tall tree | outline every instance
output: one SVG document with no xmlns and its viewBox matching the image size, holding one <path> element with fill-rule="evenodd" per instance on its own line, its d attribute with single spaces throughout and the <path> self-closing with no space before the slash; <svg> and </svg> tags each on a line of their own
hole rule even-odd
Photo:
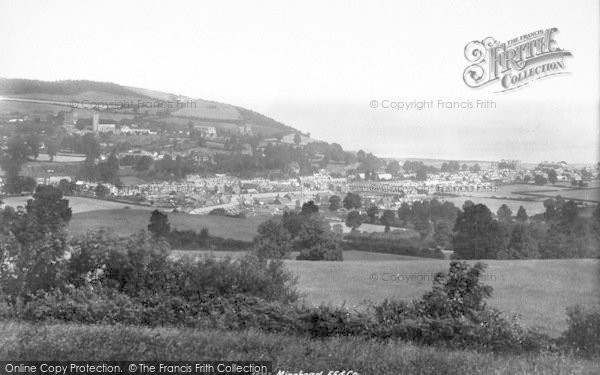
<svg viewBox="0 0 600 375">
<path fill-rule="evenodd" d="M 352 231 L 356 231 L 360 226 L 362 223 L 362 218 L 358 211 L 352 211 L 348 213 L 348 214 L 345 222 L 346 226 L 352 229 Z"/>
<path fill-rule="evenodd" d="M 519 208 L 516 216 L 518 221 L 522 222 L 526 222 L 528 219 L 528 215 L 525 208 L 522 206 L 519 207 Z"/>
<path fill-rule="evenodd" d="M 343 201 L 343 205 L 345 209 L 349 210 L 354 209 L 359 209 L 361 206 L 361 197 L 357 194 L 350 192 L 348 192 Z"/>
<path fill-rule="evenodd" d="M 454 256 L 459 259 L 495 259 L 498 251 L 504 248 L 506 239 L 498 222 L 492 218 L 492 213 L 484 204 L 476 204 L 469 207 L 465 207 L 464 211 L 458 215 L 454 229 L 455 234 L 453 240 Z"/>
<path fill-rule="evenodd" d="M 336 211 L 341 208 L 341 199 L 336 195 L 332 195 L 329 199 L 329 210 L 332 211 Z"/>
<path fill-rule="evenodd" d="M 499 208 L 497 212 L 498 220 L 506 222 L 510 222 L 511 220 L 512 215 L 512 211 L 506 204 L 502 204 Z"/>
<path fill-rule="evenodd" d="M 385 226 L 385 232 L 389 232 L 390 230 L 391 225 L 393 225 L 395 220 L 395 212 L 392 210 L 385 210 L 382 215 L 380 219 L 382 224 Z"/>
<path fill-rule="evenodd" d="M 148 231 L 158 237 L 163 237 L 169 234 L 170 230 L 170 224 L 168 220 L 168 215 L 159 211 L 160 210 L 155 210 L 151 212 L 150 222 L 148 225 Z"/>
</svg>

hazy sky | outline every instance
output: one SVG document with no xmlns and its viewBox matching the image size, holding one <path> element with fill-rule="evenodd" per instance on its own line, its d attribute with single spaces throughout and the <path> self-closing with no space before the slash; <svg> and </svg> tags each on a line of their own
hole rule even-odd
<svg viewBox="0 0 600 375">
<path fill-rule="evenodd" d="M 335 141 L 350 149 L 362 148 L 382 156 L 410 156 L 476 159 L 520 158 L 525 161 L 554 160 L 585 162 L 599 159 L 599 9 L 598 0 L 560 1 L 280 1 L 116 1 L 32 1 L 0 0 L 0 76 L 49 80 L 84 79 L 113 82 L 239 105 L 253 109 L 326 141 Z M 558 27 L 557 45 L 574 53 L 565 63 L 571 74 L 546 79 L 514 92 L 496 94 L 494 88 L 472 89 L 463 84 L 462 75 L 468 64 L 463 54 L 465 44 L 491 36 L 503 42 L 535 30 Z M 370 107 L 370 101 L 440 100 L 448 101 L 495 100 L 497 109 L 399 111 Z"/>
</svg>

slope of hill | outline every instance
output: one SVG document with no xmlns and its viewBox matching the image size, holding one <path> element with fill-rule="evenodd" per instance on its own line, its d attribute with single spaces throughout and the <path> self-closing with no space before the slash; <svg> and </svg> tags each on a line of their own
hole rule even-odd
<svg viewBox="0 0 600 375">
<path fill-rule="evenodd" d="M 63 110 L 68 112 L 74 110 L 74 104 L 87 103 L 88 107 L 94 103 L 109 104 L 108 109 L 106 106 L 92 109 L 104 112 L 101 117 L 112 118 L 117 114 L 135 114 L 140 117 L 153 116 L 152 121 L 158 120 L 163 123 L 187 128 L 188 123 L 195 125 L 209 125 L 221 130 L 230 130 L 242 124 L 249 124 L 254 132 L 269 136 L 275 134 L 286 134 L 298 132 L 294 129 L 259 113 L 233 105 L 199 99 L 193 99 L 185 96 L 148 89 L 122 86 L 114 83 L 79 80 L 70 80 L 49 82 L 36 80 L 0 78 L 0 95 L 8 100 L 0 101 L 0 113 L 19 112 L 25 114 L 33 112 L 56 112 Z M 84 116 L 92 117 L 85 108 L 81 108 Z"/>
</svg>

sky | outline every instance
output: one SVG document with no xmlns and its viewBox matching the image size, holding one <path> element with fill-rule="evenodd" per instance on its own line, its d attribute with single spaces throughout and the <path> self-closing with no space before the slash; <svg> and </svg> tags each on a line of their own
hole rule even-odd
<svg viewBox="0 0 600 375">
<path fill-rule="evenodd" d="M 418 157 L 475 160 L 517 158 L 527 162 L 563 160 L 573 163 L 596 162 L 599 155 L 600 10 L 598 0 L 560 1 L 548 0 L 522 1 L 315 1 L 257 0 L 235 1 L 62 1 L 0 0 L 0 77 L 52 80 L 83 79 L 112 82 L 237 105 L 255 110 L 320 139 L 341 144 L 346 149 L 363 149 L 385 157 Z M 557 44 L 574 55 L 565 60 L 567 74 L 540 80 L 522 89 L 501 93 L 491 87 L 472 89 L 463 83 L 463 72 L 469 64 L 463 52 L 467 43 L 491 36 L 502 42 L 536 30 L 558 27 Z M 388 102 L 433 101 L 449 102 L 494 101 L 495 108 L 400 110 L 382 107 Z M 377 101 L 378 107 L 372 108 L 371 101 Z"/>
</svg>

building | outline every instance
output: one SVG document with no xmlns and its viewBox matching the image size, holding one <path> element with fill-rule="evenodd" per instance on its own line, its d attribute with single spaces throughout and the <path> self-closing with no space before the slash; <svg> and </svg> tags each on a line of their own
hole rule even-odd
<svg viewBox="0 0 600 375">
<path fill-rule="evenodd" d="M 215 127 L 211 126 L 205 126 L 197 125 L 193 127 L 196 130 L 204 137 L 215 137 L 217 136 L 217 132 Z"/>
<path fill-rule="evenodd" d="M 243 124 L 238 127 L 238 133 L 242 135 L 252 135 L 253 133 L 250 125 L 248 124 Z"/>
<path fill-rule="evenodd" d="M 100 133 L 115 133 L 116 131 L 116 125 L 114 124 L 99 124 L 95 125 L 95 132 Z"/>
<path fill-rule="evenodd" d="M 98 133 L 99 131 L 99 114 L 95 113 L 93 116 L 92 127 L 93 132 Z"/>
</svg>

